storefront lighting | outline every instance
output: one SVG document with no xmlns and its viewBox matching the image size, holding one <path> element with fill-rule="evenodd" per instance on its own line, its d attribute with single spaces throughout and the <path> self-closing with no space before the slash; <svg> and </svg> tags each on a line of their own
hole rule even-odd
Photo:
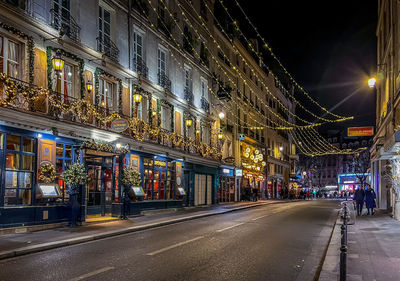
<svg viewBox="0 0 400 281">
<path fill-rule="evenodd" d="M 250 157 L 251 160 L 254 160 L 254 156 L 253 153 Z"/>
<path fill-rule="evenodd" d="M 63 69 L 64 64 L 64 60 L 62 58 L 61 51 L 59 50 L 57 50 L 55 55 L 53 56 L 52 61 L 53 68 L 56 73 L 61 73 Z"/>
<path fill-rule="evenodd" d="M 260 167 L 257 167 L 257 170 L 260 171 Z"/>
<path fill-rule="evenodd" d="M 219 118 L 222 119 L 226 118 L 225 117 L 225 113 L 224 112 L 220 112 L 219 114 Z"/>
<path fill-rule="evenodd" d="M 258 163 L 258 158 L 255 158 L 254 161 L 256 163 Z"/>
<path fill-rule="evenodd" d="M 221 129 L 220 132 L 218 134 L 218 139 L 221 140 L 223 139 L 223 134 Z"/>
<path fill-rule="evenodd" d="M 281 151 L 283 151 L 283 146 L 280 146 L 279 149 Z"/>
<path fill-rule="evenodd" d="M 250 154 L 249 156 L 249 153 L 245 153 L 244 156 L 247 158 L 249 158 Z"/>
<path fill-rule="evenodd" d="M 248 146 L 246 149 L 247 154 L 248 153 L 250 153 L 250 148 Z"/>
<path fill-rule="evenodd" d="M 38 138 L 42 138 L 42 134 L 40 133 L 38 133 L 37 136 Z"/>
<path fill-rule="evenodd" d="M 264 160 L 262 163 L 262 166 L 265 166 L 266 164 L 266 162 Z"/>
<path fill-rule="evenodd" d="M 91 93 L 93 89 L 93 86 L 92 81 L 88 80 L 87 80 L 86 84 L 86 88 L 89 93 Z"/>
<path fill-rule="evenodd" d="M 254 154 L 255 153 L 257 156 L 259 154 L 259 150 L 255 150 Z"/>
<path fill-rule="evenodd" d="M 186 126 L 190 127 L 191 126 L 192 126 L 193 121 L 191 120 L 193 119 L 187 119 L 186 122 Z"/>
<path fill-rule="evenodd" d="M 117 143 L 116 146 L 117 149 L 120 149 L 122 145 L 119 143 Z"/>
<path fill-rule="evenodd" d="M 376 78 L 374 77 L 370 77 L 372 78 L 368 79 L 368 85 L 370 88 L 374 88 L 376 83 Z"/>
</svg>

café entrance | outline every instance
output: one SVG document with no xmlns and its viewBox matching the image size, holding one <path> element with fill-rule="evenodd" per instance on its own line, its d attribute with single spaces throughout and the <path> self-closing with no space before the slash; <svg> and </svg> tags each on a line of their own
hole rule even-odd
<svg viewBox="0 0 400 281">
<path fill-rule="evenodd" d="M 86 203 L 87 208 L 86 212 L 87 216 L 111 216 L 111 210 L 113 199 L 113 195 L 115 191 L 115 169 L 114 160 L 115 156 L 108 153 L 100 152 L 86 151 L 84 159 L 89 178 L 86 193 Z"/>
</svg>

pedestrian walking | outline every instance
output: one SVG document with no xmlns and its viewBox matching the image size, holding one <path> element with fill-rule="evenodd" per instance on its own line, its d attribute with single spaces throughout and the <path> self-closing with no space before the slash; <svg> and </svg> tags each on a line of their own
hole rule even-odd
<svg viewBox="0 0 400 281">
<path fill-rule="evenodd" d="M 354 198 L 353 198 L 356 202 L 357 215 L 359 216 L 362 215 L 362 211 L 364 203 L 365 197 L 365 192 L 363 188 L 362 187 L 358 187 L 354 194 Z"/>
<path fill-rule="evenodd" d="M 376 203 L 375 200 L 376 196 L 375 192 L 368 183 L 367 185 L 367 189 L 365 192 L 365 197 L 366 207 L 368 211 L 367 215 L 374 215 L 374 208 L 376 207 Z"/>
<path fill-rule="evenodd" d="M 310 191 L 307 191 L 306 196 L 307 196 L 307 200 L 310 200 Z"/>
<path fill-rule="evenodd" d="M 256 202 L 257 201 L 258 193 L 258 189 L 257 188 L 253 188 L 252 192 L 253 190 L 253 200 L 252 201 Z"/>
</svg>

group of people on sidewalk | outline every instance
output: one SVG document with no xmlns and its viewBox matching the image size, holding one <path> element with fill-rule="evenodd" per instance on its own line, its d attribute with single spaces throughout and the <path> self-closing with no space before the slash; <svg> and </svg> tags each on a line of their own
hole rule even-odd
<svg viewBox="0 0 400 281">
<path fill-rule="evenodd" d="M 365 203 L 367 210 L 368 210 L 367 215 L 374 215 L 375 211 L 374 212 L 374 208 L 376 208 L 376 201 L 375 203 L 376 196 L 375 191 L 372 189 L 370 184 L 366 184 L 366 189 L 362 187 L 357 188 L 357 189 L 354 194 L 353 198 L 356 203 L 357 215 L 360 216 L 362 215 L 362 211 L 364 204 Z"/>
</svg>

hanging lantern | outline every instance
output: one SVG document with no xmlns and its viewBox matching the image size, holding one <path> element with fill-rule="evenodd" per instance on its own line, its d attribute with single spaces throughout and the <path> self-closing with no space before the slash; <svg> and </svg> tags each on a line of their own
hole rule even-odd
<svg viewBox="0 0 400 281">
<path fill-rule="evenodd" d="M 191 126 L 192 126 L 193 121 L 191 120 L 193 119 L 187 119 L 186 122 L 186 126 L 190 127 Z"/>
<path fill-rule="evenodd" d="M 57 50 L 55 55 L 54 55 L 52 59 L 52 63 L 54 71 L 58 73 L 62 72 L 64 64 L 64 60 L 62 59 L 61 52 L 60 50 Z"/>
<path fill-rule="evenodd" d="M 93 86 L 92 81 L 88 80 L 86 83 L 86 88 L 89 93 L 91 93 L 93 89 Z"/>
<path fill-rule="evenodd" d="M 221 129 L 220 132 L 218 134 L 218 138 L 219 140 L 223 139 L 223 134 Z"/>
<path fill-rule="evenodd" d="M 140 93 L 136 92 L 133 96 L 133 98 L 135 102 L 136 103 L 140 103 L 142 98 L 142 95 Z"/>
</svg>

